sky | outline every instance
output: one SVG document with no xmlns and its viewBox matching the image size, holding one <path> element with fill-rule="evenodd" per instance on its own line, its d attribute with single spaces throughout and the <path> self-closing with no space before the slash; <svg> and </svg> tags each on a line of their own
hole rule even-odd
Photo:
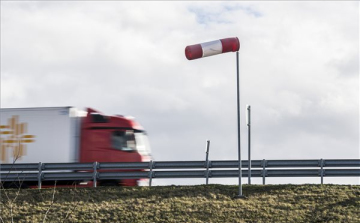
<svg viewBox="0 0 360 223">
<path fill-rule="evenodd" d="M 29 107 L 74 106 L 80 108 L 91 107 L 109 115 L 118 114 L 134 116 L 148 132 L 154 161 L 187 160 L 204 160 L 206 140 L 211 140 L 209 160 L 237 160 L 236 65 L 236 53 L 228 53 L 191 61 L 186 60 L 184 52 L 185 46 L 230 37 L 238 37 L 241 45 L 239 53 L 242 157 L 247 158 L 247 132 L 245 116 L 246 105 L 252 105 L 252 159 L 359 159 L 359 3 L 338 1 L 321 2 L 227 1 L 171 2 L 75 1 L 1 1 L 1 107 Z M 319 183 L 320 179 L 273 178 L 266 181 L 270 183 Z M 166 180 L 154 179 L 154 185 L 204 183 L 204 179 L 192 180 Z M 324 183 L 360 183 L 359 178 L 326 178 Z M 237 183 L 237 179 L 211 179 L 209 183 Z M 254 179 L 253 183 L 260 183 L 262 179 Z"/>
</svg>

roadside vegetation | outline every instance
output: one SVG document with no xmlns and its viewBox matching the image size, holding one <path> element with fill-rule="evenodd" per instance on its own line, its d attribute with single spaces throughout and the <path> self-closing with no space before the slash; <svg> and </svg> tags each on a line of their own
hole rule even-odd
<svg viewBox="0 0 360 223">
<path fill-rule="evenodd" d="M 75 188 L 23 189 L 1 189 L 0 222 L 125 222 L 138 223 L 151 222 L 189 222 L 193 223 L 200 222 L 300 222 L 360 222 L 360 186 L 346 185 L 244 185 L 243 190 L 246 199 L 234 199 L 238 190 L 238 186 L 222 185 L 202 185 L 198 186 L 167 186 L 145 187 L 117 187 Z"/>
</svg>

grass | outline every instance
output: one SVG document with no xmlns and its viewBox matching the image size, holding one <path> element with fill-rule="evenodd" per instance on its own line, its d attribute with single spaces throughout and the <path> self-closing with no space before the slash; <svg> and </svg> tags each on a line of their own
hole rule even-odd
<svg viewBox="0 0 360 223">
<path fill-rule="evenodd" d="M 243 190 L 246 199 L 234 199 L 238 190 L 238 186 L 220 185 L 202 185 L 198 186 L 168 186 L 146 187 L 109 187 L 87 188 L 56 188 L 55 193 L 53 189 L 22 189 L 14 202 L 9 202 L 16 197 L 17 190 L 11 189 L 1 190 L 1 219 L 5 222 L 114 222 L 189 222 L 193 223 L 200 222 L 300 222 L 360 222 L 360 186 L 347 185 L 244 185 Z"/>
</svg>

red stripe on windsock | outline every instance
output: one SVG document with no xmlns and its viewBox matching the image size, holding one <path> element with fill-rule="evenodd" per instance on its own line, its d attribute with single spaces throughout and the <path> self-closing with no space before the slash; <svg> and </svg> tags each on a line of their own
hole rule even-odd
<svg viewBox="0 0 360 223">
<path fill-rule="evenodd" d="M 220 39 L 220 40 L 222 44 L 223 48 L 222 52 L 224 53 L 229 52 L 234 52 L 239 51 L 240 47 L 240 43 L 237 37 L 232 37 L 234 38 L 230 38 Z"/>
<path fill-rule="evenodd" d="M 200 58 L 204 55 L 203 54 L 202 48 L 200 44 L 194 44 L 196 45 L 191 45 L 186 47 L 185 50 L 185 54 L 187 59 L 189 60 L 198 59 L 196 58 Z"/>
</svg>

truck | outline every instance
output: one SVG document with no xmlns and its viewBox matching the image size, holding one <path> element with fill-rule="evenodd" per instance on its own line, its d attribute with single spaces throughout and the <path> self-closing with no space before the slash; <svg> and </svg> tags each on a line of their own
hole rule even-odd
<svg viewBox="0 0 360 223">
<path fill-rule="evenodd" d="M 97 162 L 148 162 L 151 158 L 151 150 L 146 132 L 142 126 L 132 117 L 120 115 L 106 115 L 92 108 L 86 108 L 86 110 L 81 110 L 71 106 L 65 107 L 45 107 L 23 108 L 0 108 L 0 163 L 71 163 L 78 162 L 82 163 Z M 143 183 L 142 179 L 125 179 L 120 181 L 119 180 L 103 181 L 97 182 L 98 185 L 110 185 L 135 186 Z M 83 186 L 88 183 L 81 182 Z"/>
</svg>

